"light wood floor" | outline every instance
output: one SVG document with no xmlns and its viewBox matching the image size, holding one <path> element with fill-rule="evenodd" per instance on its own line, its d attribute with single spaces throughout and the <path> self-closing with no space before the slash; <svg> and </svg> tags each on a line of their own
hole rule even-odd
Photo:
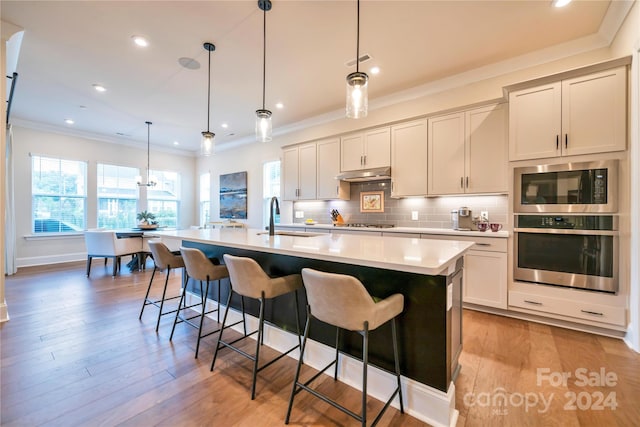
<svg viewBox="0 0 640 427">
<path fill-rule="evenodd" d="M 84 263 L 23 269 L 6 280 L 6 296 L 11 320 L 1 325 L 0 422 L 8 426 L 58 425 L 63 426 L 144 426 L 155 425 L 206 426 L 283 426 L 295 365 L 294 359 L 285 358 L 259 374 L 256 400 L 250 401 L 251 362 L 234 353 L 223 351 L 214 372 L 209 371 L 213 348 L 213 337 L 206 338 L 201 345 L 199 359 L 194 359 L 195 329 L 179 324 L 172 342 L 168 342 L 172 318 L 164 316 L 158 333 L 154 332 L 157 309 L 148 306 L 141 322 L 137 317 L 151 272 L 125 272 L 113 280 L 109 269 L 96 259 L 90 280 L 84 276 Z M 457 426 L 640 426 L 640 356 L 628 349 L 622 341 L 470 311 L 464 311 L 464 350 L 461 357 L 462 371 L 456 383 L 456 407 L 461 411 Z M 296 400 L 290 425 L 319 426 L 344 426 L 357 424 L 352 419 L 305 393 L 301 393 Z M 355 409 L 359 406 L 359 392 L 325 377 L 320 387 Z M 604 371 L 618 377 L 605 387 L 576 385 L 575 371 L 582 368 L 588 373 Z M 419 426 L 427 425 L 390 407 L 379 426 Z M 547 368 L 551 378 L 562 372 L 572 373 L 566 384 L 554 388 L 545 378 L 537 385 L 537 370 Z M 180 276 L 171 274 L 172 292 L 177 292 Z M 370 398 L 370 414 L 383 404 Z M 565 409 L 574 394 L 576 410 Z M 603 398 L 601 411 L 595 407 L 600 392 Z M 552 401 L 547 409 L 541 400 Z M 276 354 L 267 348 L 267 356 Z"/>
</svg>

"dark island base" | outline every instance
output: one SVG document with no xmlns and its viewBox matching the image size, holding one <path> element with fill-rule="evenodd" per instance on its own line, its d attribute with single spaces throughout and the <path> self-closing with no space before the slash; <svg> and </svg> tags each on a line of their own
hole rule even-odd
<svg viewBox="0 0 640 427">
<path fill-rule="evenodd" d="M 432 276 L 297 257 L 184 241 L 183 246 L 201 249 L 210 258 L 214 257 L 222 261 L 224 253 L 249 257 L 256 260 L 269 275 L 276 276 L 298 273 L 306 267 L 328 272 L 353 275 L 361 281 L 372 296 L 384 298 L 395 293 L 404 294 L 405 310 L 397 319 L 401 374 L 446 393 L 456 368 L 459 351 L 461 313 L 455 297 L 460 295 L 462 257 L 458 262 L 457 272 L 449 276 Z M 371 363 L 393 373 L 393 354 L 390 324 L 386 324 L 371 333 L 369 357 Z M 293 295 L 286 295 L 278 298 L 276 306 L 270 301 L 266 304 L 265 319 L 283 329 L 296 332 Z M 318 321 L 311 324 L 310 338 L 332 347 L 335 345 L 335 328 Z M 342 352 L 361 358 L 361 336 L 354 332 L 343 332 L 339 345 Z M 210 286 L 208 299 L 225 302 L 228 295 L 228 279 L 221 289 L 222 295 L 217 295 L 217 286 Z M 306 318 L 306 296 L 303 290 L 299 297 L 301 323 L 300 328 L 302 332 Z M 456 284 L 454 291 L 454 310 L 447 310 L 447 282 Z M 245 308 L 248 313 L 258 317 L 258 302 L 246 299 Z M 191 280 L 187 290 L 199 294 L 199 288 Z M 230 306 L 239 309 L 241 299 L 234 297 Z M 452 314 L 456 322 L 452 324 Z"/>
</svg>

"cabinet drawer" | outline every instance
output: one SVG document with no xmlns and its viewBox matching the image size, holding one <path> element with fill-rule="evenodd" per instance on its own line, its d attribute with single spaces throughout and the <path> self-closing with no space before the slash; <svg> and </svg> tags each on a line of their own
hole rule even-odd
<svg viewBox="0 0 640 427">
<path fill-rule="evenodd" d="M 422 234 L 422 238 L 429 239 L 449 240 L 470 241 L 475 242 L 475 245 L 470 249 L 473 250 L 499 252 L 507 252 L 507 238 L 501 238 L 483 237 L 467 236 L 443 235 L 429 234 Z"/>
<path fill-rule="evenodd" d="M 626 322 L 626 310 L 621 307 L 608 306 L 597 304 L 578 302 L 577 301 L 538 295 L 515 291 L 509 291 L 509 306 L 524 308 L 530 310 L 537 311 L 571 317 L 577 319 L 575 321 L 584 320 L 615 325 L 624 326 Z"/>
</svg>

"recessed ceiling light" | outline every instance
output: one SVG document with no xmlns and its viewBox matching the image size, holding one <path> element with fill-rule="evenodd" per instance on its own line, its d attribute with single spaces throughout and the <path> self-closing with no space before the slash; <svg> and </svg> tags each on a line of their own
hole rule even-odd
<svg viewBox="0 0 640 427">
<path fill-rule="evenodd" d="M 73 119 L 68 118 L 64 120 L 65 123 L 69 125 L 73 125 L 75 123 Z"/>
<path fill-rule="evenodd" d="M 132 35 L 132 39 L 135 44 L 140 47 L 146 47 L 150 44 L 149 43 L 145 37 L 141 36 L 134 35 L 133 37 Z"/>
<path fill-rule="evenodd" d="M 228 124 L 227 123 L 223 123 L 222 122 L 221 127 L 225 129 L 228 128 Z"/>
<path fill-rule="evenodd" d="M 379 74 L 380 70 L 380 68 L 376 66 L 375 66 L 370 69 L 370 73 L 373 75 L 375 75 Z"/>
<path fill-rule="evenodd" d="M 174 146 L 178 146 L 181 144 L 177 141 L 174 141 L 173 144 Z"/>
<path fill-rule="evenodd" d="M 552 4 L 554 7 L 559 8 L 563 7 L 569 4 L 572 0 L 553 0 L 552 3 Z"/>
<path fill-rule="evenodd" d="M 275 104 L 276 108 L 279 109 L 283 109 L 284 107 L 283 103 L 279 102 Z"/>
<path fill-rule="evenodd" d="M 92 85 L 95 90 L 99 92 L 105 92 L 106 90 L 107 89 L 103 86 L 99 84 L 94 84 Z"/>
</svg>

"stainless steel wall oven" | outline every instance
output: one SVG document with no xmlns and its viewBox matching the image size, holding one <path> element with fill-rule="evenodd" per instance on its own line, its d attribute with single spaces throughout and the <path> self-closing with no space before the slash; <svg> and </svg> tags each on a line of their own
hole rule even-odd
<svg viewBox="0 0 640 427">
<path fill-rule="evenodd" d="M 618 292 L 618 217 L 613 215 L 558 215 L 516 215 L 516 222 L 514 230 L 515 252 L 514 280 L 576 288 L 611 293 Z"/>
</svg>

